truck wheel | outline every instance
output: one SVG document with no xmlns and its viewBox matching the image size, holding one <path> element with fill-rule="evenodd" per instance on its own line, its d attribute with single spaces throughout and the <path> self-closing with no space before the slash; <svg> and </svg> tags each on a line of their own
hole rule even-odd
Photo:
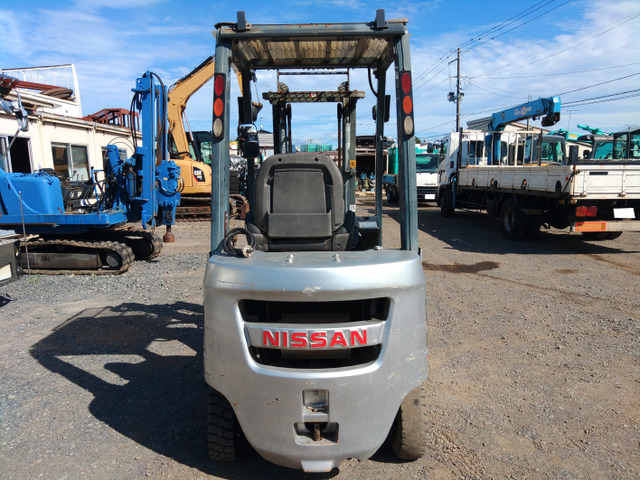
<svg viewBox="0 0 640 480">
<path fill-rule="evenodd" d="M 420 458 L 425 454 L 427 446 L 427 415 L 426 396 L 423 387 L 419 386 L 410 392 L 404 399 L 397 414 L 390 434 L 391 446 L 394 453 L 399 459 L 414 460 Z"/>
<path fill-rule="evenodd" d="M 214 461 L 232 461 L 236 460 L 236 435 L 238 431 L 234 412 L 227 399 L 214 389 L 211 389 L 209 395 L 207 437 L 208 450 L 210 458 Z"/>
<path fill-rule="evenodd" d="M 507 199 L 502 206 L 501 215 L 502 230 L 504 237 L 510 240 L 514 240 L 514 241 L 523 239 L 527 231 L 527 226 L 513 199 Z"/>
<path fill-rule="evenodd" d="M 535 220 L 528 223 L 527 222 L 526 230 L 524 238 L 528 240 L 534 240 L 539 236 L 540 232 L 541 222 L 537 220 Z"/>
<path fill-rule="evenodd" d="M 452 191 L 448 188 L 443 190 L 440 200 L 441 214 L 444 217 L 454 217 L 455 209 L 453 205 L 453 198 Z"/>
</svg>

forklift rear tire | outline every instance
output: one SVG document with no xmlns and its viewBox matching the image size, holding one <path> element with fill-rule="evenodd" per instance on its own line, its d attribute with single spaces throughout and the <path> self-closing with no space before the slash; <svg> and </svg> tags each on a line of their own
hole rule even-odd
<svg viewBox="0 0 640 480">
<path fill-rule="evenodd" d="M 236 448 L 238 428 L 234 412 L 231 406 L 225 397 L 215 390 L 211 389 L 209 395 L 207 437 L 208 450 L 211 460 L 216 461 L 236 461 Z"/>
<path fill-rule="evenodd" d="M 410 392 L 404 399 L 397 414 L 390 434 L 391 446 L 394 453 L 398 458 L 408 460 L 415 460 L 420 458 L 425 454 L 427 446 L 427 413 L 426 396 L 422 385 Z"/>
</svg>

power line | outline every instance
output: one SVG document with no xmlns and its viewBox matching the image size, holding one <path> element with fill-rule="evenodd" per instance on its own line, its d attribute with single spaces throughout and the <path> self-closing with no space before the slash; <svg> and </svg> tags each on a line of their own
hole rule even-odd
<svg viewBox="0 0 640 480">
<path fill-rule="evenodd" d="M 414 98 L 419 98 L 423 96 L 428 92 L 432 90 L 443 83 L 449 80 L 448 76 L 439 82 L 422 91 L 419 95 L 415 95 L 414 93 Z"/>
<path fill-rule="evenodd" d="M 540 18 L 545 15 L 571 2 L 573 0 L 567 0 L 561 4 L 556 6 L 549 10 L 512 28 L 504 32 L 500 33 L 489 39 L 471 46 L 470 45 L 469 50 L 477 47 L 495 39 L 512 31 Z M 546 6 L 550 2 L 549 2 L 543 6 Z"/>
<path fill-rule="evenodd" d="M 628 78 L 638 75 L 640 75 L 640 71 L 636 73 L 632 74 L 614 79 L 610 80 L 579 88 L 565 92 L 564 92 L 557 94 L 558 96 L 579 91 L 584 90 L 605 84 L 610 83 Z"/>
<path fill-rule="evenodd" d="M 508 92 L 506 93 L 511 93 L 511 95 L 504 95 L 496 92 L 483 85 L 476 81 L 473 81 L 469 79 L 469 83 L 474 86 L 482 90 L 492 94 L 506 98 L 521 98 L 521 93 L 512 92 Z"/>
<path fill-rule="evenodd" d="M 594 103 L 603 103 L 609 101 L 613 101 L 618 100 L 640 96 L 640 89 L 632 89 L 634 90 L 629 90 L 612 94 L 594 97 L 568 102 L 566 102 L 564 106 L 579 106 L 586 105 Z"/>
<path fill-rule="evenodd" d="M 493 75 L 482 75 L 470 77 L 471 78 L 481 78 L 504 79 L 519 79 L 536 78 L 540 78 L 552 76 L 558 76 L 571 75 L 581 73 L 587 73 L 601 71 L 638 65 L 640 62 L 635 62 L 626 64 L 592 69 L 581 70 L 568 72 L 553 73 L 537 75 L 517 76 L 501 77 L 497 77 Z"/>
<path fill-rule="evenodd" d="M 461 48 L 465 47 L 470 44 L 474 41 L 479 41 L 485 36 L 490 34 L 495 31 L 499 31 L 508 25 L 526 16 L 530 13 L 532 13 L 547 5 L 556 0 L 550 0 L 548 1 L 544 0 L 535 4 L 519 13 L 507 20 L 476 36 L 471 38 L 456 47 Z M 540 6 L 531 12 L 528 11 L 543 3 L 545 4 Z"/>
<path fill-rule="evenodd" d="M 438 125 L 432 126 L 425 129 L 421 130 L 415 133 L 420 133 L 432 130 L 436 128 L 451 124 L 455 124 L 455 120 L 451 120 Z"/>
<path fill-rule="evenodd" d="M 480 34 L 469 39 L 444 54 L 421 74 L 416 77 L 413 83 L 415 85 L 427 75 L 438 67 L 442 63 L 448 59 L 459 48 L 465 47 L 491 33 L 499 31 L 509 25 L 543 8 L 557 0 L 544 0 L 538 2 L 505 21 Z M 524 23 L 511 29 L 507 32 L 504 32 L 496 36 L 500 36 L 524 25 Z M 526 22 L 527 23 L 534 20 L 551 11 L 550 10 Z M 553 9 L 558 8 L 573 0 L 567 0 L 566 2 Z M 422 85 L 429 83 L 426 80 Z M 492 40 L 492 38 L 481 43 Z M 417 89 L 414 86 L 414 91 Z"/>
<path fill-rule="evenodd" d="M 427 79 L 420 84 L 414 87 L 413 90 L 414 92 L 423 87 L 433 80 L 440 74 L 446 70 L 447 70 L 447 66 L 444 67 L 444 68 L 436 73 L 432 76 Z M 415 81 L 414 84 L 415 85 Z"/>
<path fill-rule="evenodd" d="M 414 79 L 413 84 L 415 85 L 427 75 L 431 72 L 451 56 L 454 52 L 450 51 L 444 55 L 437 61 L 433 64 L 424 72 Z M 425 81 L 420 86 L 416 87 L 414 85 L 414 91 L 421 86 L 429 82 L 431 80 L 429 79 Z M 433 78 L 446 69 L 445 67 L 433 76 L 430 78 Z"/>
<path fill-rule="evenodd" d="M 613 26 L 612 27 L 593 36 L 584 41 L 575 44 L 567 48 L 528 63 L 521 64 L 498 72 L 492 75 L 477 75 L 476 78 L 487 78 L 504 73 L 523 68 L 523 67 L 531 65 L 565 52 L 590 41 L 632 20 L 640 15 L 640 12 L 638 12 L 610 23 L 600 28 L 605 28 L 616 23 L 618 24 Z M 583 37 L 588 33 L 576 36 L 575 39 Z M 560 44 L 558 46 L 568 43 L 568 41 Z"/>
</svg>

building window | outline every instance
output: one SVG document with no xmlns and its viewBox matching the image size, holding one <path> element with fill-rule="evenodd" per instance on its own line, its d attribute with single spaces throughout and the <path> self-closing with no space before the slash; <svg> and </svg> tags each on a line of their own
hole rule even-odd
<svg viewBox="0 0 640 480">
<path fill-rule="evenodd" d="M 30 142 L 29 138 L 21 137 L 16 138 L 12 137 L 2 136 L 0 139 L 0 166 L 5 172 L 22 173 L 31 173 L 30 150 Z"/>
<path fill-rule="evenodd" d="M 127 154 L 127 150 L 119 148 L 118 151 L 120 160 L 123 161 L 127 160 L 128 156 Z M 102 147 L 102 153 L 103 163 L 107 158 L 108 156 L 106 147 Z"/>
<path fill-rule="evenodd" d="M 55 172 L 59 177 L 66 178 L 73 180 L 89 180 L 89 169 L 87 147 L 79 145 L 57 144 L 52 143 L 52 152 Z"/>
</svg>

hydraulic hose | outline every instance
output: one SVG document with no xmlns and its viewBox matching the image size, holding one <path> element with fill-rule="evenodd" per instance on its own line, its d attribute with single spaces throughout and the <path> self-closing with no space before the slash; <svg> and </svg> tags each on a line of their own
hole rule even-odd
<svg viewBox="0 0 640 480">
<path fill-rule="evenodd" d="M 256 245 L 255 237 L 246 228 L 236 228 L 229 231 L 225 236 L 223 242 L 223 249 L 228 255 L 247 258 L 252 254 L 255 249 Z M 233 242 L 235 236 L 244 234 L 248 244 L 241 248 L 234 247 Z"/>
</svg>

